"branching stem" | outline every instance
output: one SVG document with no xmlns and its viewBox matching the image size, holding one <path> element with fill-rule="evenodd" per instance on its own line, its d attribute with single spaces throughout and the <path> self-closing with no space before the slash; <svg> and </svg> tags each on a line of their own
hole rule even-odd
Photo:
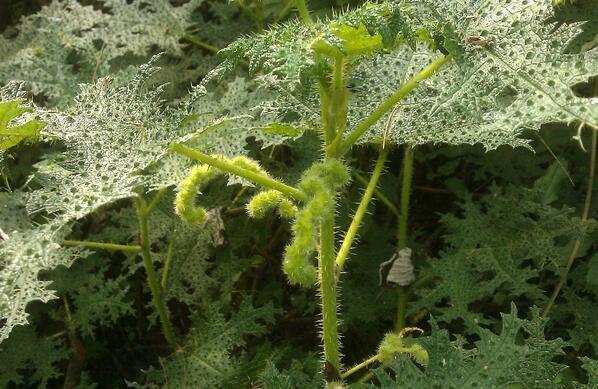
<svg viewBox="0 0 598 389">
<path fill-rule="evenodd" d="M 582 223 L 586 222 L 589 216 L 590 207 L 592 198 L 594 178 L 596 174 L 596 162 L 598 129 L 592 127 L 592 148 L 590 152 L 590 161 L 588 183 L 581 218 Z M 577 239 L 568 258 L 566 266 L 557 285 L 554 290 L 548 303 L 542 313 L 542 317 L 547 317 L 567 279 L 569 273 L 582 243 L 582 239 Z"/>
<path fill-rule="evenodd" d="M 388 153 L 388 148 L 381 150 L 371 177 L 369 182 L 347 232 L 340 249 L 339 249 L 336 260 L 337 268 L 337 273 L 341 272 L 353 243 L 356 237 L 362 221 L 367 211 L 368 206 L 371 200 L 385 163 Z"/>
<path fill-rule="evenodd" d="M 303 201 L 307 198 L 303 192 L 282 182 L 267 176 L 263 174 L 257 173 L 229 163 L 226 161 L 203 153 L 197 150 L 193 149 L 181 144 L 175 144 L 171 146 L 174 151 L 190 158 L 214 167 L 228 173 L 230 173 L 249 180 L 265 187 L 276 190 L 284 194 L 297 200 Z"/>
<path fill-rule="evenodd" d="M 331 147 L 329 150 L 338 156 L 345 154 L 360 137 L 410 92 L 417 87 L 420 82 L 430 77 L 439 69 L 453 57 L 450 54 L 437 59 L 417 74 L 392 95 L 388 98 L 377 108 L 358 124 L 337 148 Z"/>
</svg>

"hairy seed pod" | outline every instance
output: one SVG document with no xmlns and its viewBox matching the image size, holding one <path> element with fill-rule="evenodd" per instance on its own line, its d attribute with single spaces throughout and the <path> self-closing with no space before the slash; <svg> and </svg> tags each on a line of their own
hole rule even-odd
<svg viewBox="0 0 598 389">
<path fill-rule="evenodd" d="M 298 210 L 297 206 L 290 200 L 285 198 L 282 198 L 279 205 L 279 212 L 280 216 L 284 219 L 292 219 L 296 217 Z"/>
<path fill-rule="evenodd" d="M 251 199 L 247 205 L 247 209 L 250 216 L 254 218 L 263 218 L 268 210 L 276 207 L 283 196 L 281 192 L 274 190 L 266 190 L 258 193 Z"/>
<path fill-rule="evenodd" d="M 182 219 L 191 224 L 199 224 L 203 222 L 207 213 L 205 209 L 195 205 L 195 197 L 200 187 L 206 184 L 211 180 L 218 175 L 218 172 L 206 165 L 199 165 L 192 168 L 187 177 L 179 184 L 175 201 L 175 211 Z"/>
<path fill-rule="evenodd" d="M 283 205 L 284 199 L 280 207 L 281 214 L 286 213 L 296 213 L 295 221 L 292 227 L 293 235 L 293 242 L 286 248 L 283 264 L 283 269 L 291 283 L 306 286 L 312 286 L 317 280 L 316 268 L 311 262 L 317 247 L 317 235 L 323 216 L 334 210 L 334 202 L 337 189 L 349 182 L 349 173 L 347 167 L 338 160 L 332 159 L 320 163 L 316 163 L 305 172 L 299 184 L 300 189 L 306 193 L 308 198 L 303 208 L 296 211 L 295 206 L 291 203 Z M 283 211 L 284 208 L 290 208 L 292 212 Z"/>
<path fill-rule="evenodd" d="M 195 205 L 195 197 L 200 187 L 206 184 L 217 176 L 225 173 L 205 165 L 199 165 L 192 168 L 187 177 L 179 184 L 175 201 L 175 211 L 182 219 L 191 224 L 199 224 L 204 221 L 206 214 L 206 209 Z M 223 156 L 216 155 L 211 157 L 213 157 L 233 165 L 267 176 L 267 173 L 262 169 L 258 163 L 246 157 L 241 156 L 230 159 Z"/>
<path fill-rule="evenodd" d="M 427 365 L 429 357 L 427 351 L 418 343 L 411 338 L 404 339 L 401 334 L 391 333 L 387 333 L 381 343 L 378 349 L 378 357 L 381 363 L 386 364 L 394 361 L 394 353 L 403 353 L 408 355 L 413 359 L 422 365 Z"/>
<path fill-rule="evenodd" d="M 283 264 L 283 270 L 292 284 L 297 284 L 307 288 L 313 286 L 317 280 L 317 274 L 315 266 L 309 262 L 310 250 L 304 250 L 307 248 L 299 246 L 296 241 L 286 248 Z"/>
</svg>

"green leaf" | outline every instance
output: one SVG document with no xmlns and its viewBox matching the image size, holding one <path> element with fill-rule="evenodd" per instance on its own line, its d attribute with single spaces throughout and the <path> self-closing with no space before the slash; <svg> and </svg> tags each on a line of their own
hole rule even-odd
<svg viewBox="0 0 598 389">
<path fill-rule="evenodd" d="M 251 335 L 256 336 L 265 333 L 266 329 L 265 325 L 273 322 L 274 316 L 278 311 L 270 304 L 255 309 L 248 299 L 244 299 L 238 311 L 227 321 L 221 312 L 218 304 L 212 304 L 206 307 L 205 314 L 205 319 L 196 318 L 194 328 L 188 338 L 187 342 L 181 350 L 163 361 L 163 378 L 168 385 L 174 387 L 214 388 L 225 387 L 227 383 L 234 385 L 234 379 L 240 379 L 242 383 L 243 377 L 237 377 L 238 372 L 242 370 L 233 351 L 245 345 L 245 336 Z"/>
<path fill-rule="evenodd" d="M 131 72 L 128 66 L 134 58 L 131 54 L 146 59 L 155 47 L 173 56 L 182 55 L 182 44 L 179 40 L 191 25 L 191 14 L 204 0 L 192 0 L 179 7 L 172 6 L 169 1 L 155 0 L 102 0 L 99 7 L 85 6 L 74 0 L 55 0 L 38 12 L 23 18 L 18 28 L 18 35 L 11 39 L 0 36 L 0 52 L 4 53 L 0 61 L 0 84 L 14 79 L 26 81 L 33 93 L 49 99 L 51 105 L 67 106 L 76 94 L 80 83 L 94 82 L 100 77 L 111 74 L 114 79 L 126 78 Z M 75 56 L 77 63 L 72 63 Z M 177 77 L 181 78 L 180 70 Z"/>
<path fill-rule="evenodd" d="M 534 189 L 540 193 L 544 193 L 542 200 L 542 204 L 550 204 L 559 199 L 559 192 L 563 183 L 567 178 L 567 174 L 563 165 L 555 161 L 547 170 L 545 175 L 537 180 L 534 185 Z"/>
<path fill-rule="evenodd" d="M 85 255 L 82 250 L 75 248 L 64 248 L 59 245 L 70 230 L 63 225 L 47 224 L 32 229 L 12 232 L 6 240 L 0 240 L 0 324 L 0 342 L 7 338 L 12 329 L 16 326 L 27 324 L 29 315 L 26 310 L 27 305 L 34 301 L 48 302 L 56 297 L 53 291 L 48 289 L 50 282 L 37 278 L 40 272 L 50 270 L 61 265 L 68 267 L 72 264 L 74 260 Z"/>
<path fill-rule="evenodd" d="M 478 201 L 467 200 L 462 207 L 463 217 L 445 215 L 442 220 L 447 230 L 444 238 L 448 246 L 438 259 L 431 260 L 421 274 L 436 280 L 432 285 L 417 290 L 418 298 L 409 306 L 412 313 L 424 308 L 432 311 L 439 321 L 449 323 L 454 320 L 462 320 L 469 331 L 474 331 L 478 323 L 488 323 L 488 318 L 478 309 L 481 303 L 488 300 L 501 304 L 497 297 L 504 294 L 508 300 L 523 296 L 538 305 L 542 305 L 547 297 L 535 280 L 545 268 L 560 274 L 562 260 L 569 255 L 571 248 L 570 243 L 590 233 L 597 225 L 592 221 L 586 226 L 576 217 L 573 209 L 558 209 L 542 203 L 545 194 L 539 186 L 531 190 L 509 187 L 504 191 L 493 189 L 491 193 Z M 443 304 L 448 304 L 450 309 L 438 309 Z"/>
<path fill-rule="evenodd" d="M 46 124 L 35 119 L 31 119 L 25 122 L 20 123 L 16 122 L 24 113 L 34 110 L 29 107 L 22 107 L 23 100 L 14 100 L 6 102 L 0 102 L 0 152 L 3 152 L 21 143 L 28 142 L 35 142 L 39 138 L 41 130 Z"/>
<path fill-rule="evenodd" d="M 516 307 L 512 305 L 510 314 L 502 314 L 502 329 L 500 335 L 484 329 L 479 329 L 480 339 L 473 350 L 462 349 L 462 344 L 450 342 L 448 333 L 440 329 L 434 320 L 431 321 L 432 331 L 430 336 L 419 340 L 429 353 L 429 362 L 426 368 L 422 370 L 406 357 L 402 357 L 389 368 L 383 367 L 375 370 L 375 375 L 381 386 L 368 385 L 369 388 L 395 388 L 399 385 L 406 388 L 433 388 L 437 387 L 464 388 L 499 388 L 517 385 L 528 388 L 558 388 L 557 377 L 565 367 L 551 361 L 556 357 L 564 354 L 563 349 L 567 344 L 562 339 L 546 340 L 544 336 L 544 327 L 546 320 L 539 317 L 539 309 L 534 309 L 531 321 L 518 319 Z M 520 339 L 523 333 L 524 340 Z"/>
<path fill-rule="evenodd" d="M 482 144 L 487 149 L 493 149 L 501 145 L 524 146 L 529 142 L 518 137 L 526 130 L 537 130 L 542 123 L 576 121 L 596 125 L 598 121 L 597 111 L 590 100 L 576 96 L 571 87 L 592 77 L 598 68 L 597 49 L 580 53 L 565 53 L 566 44 L 580 31 L 576 25 L 562 25 L 558 28 L 553 24 L 543 22 L 554 14 L 548 1 L 529 2 L 525 0 L 502 0 L 489 3 L 481 1 L 450 1 L 429 3 L 440 26 L 446 26 L 450 33 L 445 35 L 445 39 L 452 39 L 455 46 L 450 48 L 456 60 L 417 87 L 415 91 L 399 104 L 394 116 L 381 119 L 378 126 L 364 137 L 363 142 L 380 140 L 389 119 L 391 124 L 387 139 L 398 144 L 446 143 L 451 144 Z M 427 63 L 438 55 L 420 45 L 416 50 L 405 48 L 400 52 L 379 56 L 357 70 L 362 85 L 354 96 L 354 102 L 369 101 L 365 105 L 357 107 L 350 122 L 357 122 Z M 470 37 L 482 37 L 488 44 L 472 45 L 467 43 Z"/>
<path fill-rule="evenodd" d="M 2 351 L 0 355 L 0 386 L 5 387 L 16 385 L 23 387 L 33 387 L 46 388 L 49 380 L 57 378 L 63 375 L 60 365 L 64 359 L 68 358 L 70 352 L 66 349 L 59 338 L 40 337 L 32 326 L 16 328 L 9 340 L 2 343 Z"/>
</svg>

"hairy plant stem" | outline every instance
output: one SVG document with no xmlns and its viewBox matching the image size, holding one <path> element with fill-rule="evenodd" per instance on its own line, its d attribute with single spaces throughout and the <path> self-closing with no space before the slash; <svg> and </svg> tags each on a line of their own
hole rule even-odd
<svg viewBox="0 0 598 389">
<path fill-rule="evenodd" d="M 276 190 L 294 199 L 302 201 L 306 200 L 306 196 L 302 191 L 263 174 L 258 173 L 233 165 L 226 161 L 203 153 L 197 150 L 193 149 L 181 144 L 175 144 L 171 146 L 173 151 L 221 170 L 225 172 L 233 174 L 249 180 L 265 187 Z"/>
<path fill-rule="evenodd" d="M 386 195 L 383 194 L 379 189 L 375 188 L 374 191 L 374 196 L 379 200 L 397 217 L 399 217 L 399 212 L 397 208 Z M 360 182 L 367 187 L 369 183 L 367 179 L 357 172 L 356 171 L 352 173 L 356 179 Z"/>
<path fill-rule="evenodd" d="M 405 145 L 403 161 L 402 162 L 402 178 L 400 202 L 400 215 L 398 223 L 397 244 L 397 252 L 407 246 L 407 234 L 408 226 L 409 206 L 411 189 L 413 172 L 414 150 L 410 145 Z M 398 289 L 397 315 L 396 322 L 396 330 L 399 331 L 405 327 L 405 319 L 408 294 L 404 286 L 399 286 Z"/>
<path fill-rule="evenodd" d="M 336 156 L 344 155 L 360 137 L 410 92 L 417 87 L 420 82 L 430 77 L 439 69 L 453 57 L 450 54 L 437 59 L 421 71 L 415 75 L 397 91 L 383 102 L 354 128 L 350 133 L 338 147 L 331 146 L 330 151 Z"/>
<path fill-rule="evenodd" d="M 113 251 L 136 252 L 141 252 L 142 250 L 141 246 L 127 245 L 99 242 L 84 241 L 74 240 L 64 240 L 62 244 L 66 246 L 76 247 L 79 246 L 96 249 L 109 250 Z"/>
<path fill-rule="evenodd" d="M 592 148 L 590 152 L 590 161 L 588 183 L 581 218 L 582 223 L 586 223 L 589 216 L 590 208 L 592 197 L 594 178 L 596 174 L 596 162 L 598 143 L 597 145 L 598 132 L 598 128 L 592 128 Z M 582 243 L 582 239 L 577 239 L 567 260 L 566 266 L 562 273 L 559 281 L 552 294 L 550 299 L 542 313 L 542 317 L 547 317 L 557 298 L 562 288 L 565 284 L 569 273 Z"/>
<path fill-rule="evenodd" d="M 152 294 L 152 299 L 154 306 L 158 313 L 160 320 L 163 334 L 169 345 L 173 348 L 177 347 L 177 340 L 172 328 L 167 309 L 162 296 L 162 290 L 153 263 L 150 250 L 151 244 L 149 234 L 147 204 L 141 194 L 135 198 L 135 202 L 140 230 L 140 243 L 142 250 L 141 252 L 149 286 Z"/>
<path fill-rule="evenodd" d="M 379 355 L 377 354 L 373 356 L 356 365 L 342 373 L 341 376 L 344 380 L 345 379 L 351 375 L 359 371 L 365 367 L 379 360 Z"/>
<path fill-rule="evenodd" d="M 332 382 L 340 380 L 341 363 L 340 358 L 340 344 L 337 313 L 338 306 L 337 297 L 337 279 L 335 247 L 335 209 L 330 209 L 320 224 L 320 243 L 318 260 L 320 295 L 322 303 L 322 337 L 324 352 L 324 374 L 329 387 L 333 386 Z M 343 73 L 344 61 L 334 60 L 332 74 L 333 83 L 327 87 L 324 81 L 320 81 L 321 107 L 321 123 L 325 146 L 329 146 L 335 137 L 336 132 L 344 128 L 340 123 L 342 121 L 346 122 L 346 109 L 341 108 L 347 103 L 343 98 L 345 91 Z M 324 156 L 327 160 L 333 157 L 327 151 Z"/>
<path fill-rule="evenodd" d="M 383 169 L 388 153 L 389 148 L 381 150 L 371 177 L 369 182 L 358 207 L 352 219 L 351 223 L 336 257 L 337 273 L 341 272 L 348 256 L 349 252 L 356 237 L 362 221 L 367 211 L 368 206 L 372 198 L 375 189 Z"/>
<path fill-rule="evenodd" d="M 320 249 L 319 262 L 320 290 L 322 301 L 322 334 L 324 346 L 324 353 L 326 361 L 334 368 L 336 372 L 340 372 L 340 351 L 337 312 L 337 300 L 335 258 L 334 227 L 334 210 L 324 217 L 326 218 L 321 222 L 320 229 Z"/>
<path fill-rule="evenodd" d="M 331 137 L 327 144 L 331 144 L 333 149 L 342 140 L 346 127 L 348 103 L 348 92 L 345 83 L 344 72 L 345 74 L 345 60 L 342 56 L 338 56 L 334 61 L 332 82 L 331 88 L 332 92 L 331 93 L 334 104 L 331 105 L 330 120 L 332 126 Z"/>
</svg>

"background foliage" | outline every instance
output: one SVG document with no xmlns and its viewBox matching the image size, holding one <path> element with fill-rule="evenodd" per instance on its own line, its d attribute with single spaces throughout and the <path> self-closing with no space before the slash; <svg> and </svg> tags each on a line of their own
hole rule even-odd
<svg viewBox="0 0 598 389">
<path fill-rule="evenodd" d="M 320 142 L 312 128 L 321 120 L 313 81 L 322 74 L 305 49 L 316 37 L 326 50 L 349 49 L 329 23 L 305 30 L 293 8 L 280 1 L 154 0 L 5 1 L 0 4 L 0 101 L 21 103 L 0 107 L 0 387 L 215 387 L 316 388 L 324 384 L 319 362 L 319 306 L 313 290 L 291 286 L 281 270 L 280 259 L 292 234 L 290 224 L 272 213 L 259 220 L 249 219 L 243 205 L 258 191 L 242 180 L 221 176 L 202 188 L 201 204 L 210 210 L 205 226 L 185 224 L 173 211 L 174 190 L 193 163 L 167 151 L 170 143 L 183 140 L 207 153 L 227 156 L 246 155 L 260 161 L 271 175 L 297 184 L 304 170 L 321 157 Z M 436 1 L 440 16 L 422 0 L 424 20 L 394 7 L 382 16 L 358 1 L 309 1 L 312 17 L 365 26 L 385 42 L 396 34 L 408 44 L 358 60 L 350 73 L 349 126 L 353 126 L 435 56 L 440 37 L 426 36 L 418 28 L 443 29 L 445 47 L 457 46 L 455 62 L 413 92 L 395 111 L 381 120 L 346 157 L 354 179 L 338 200 L 338 224 L 344 232 L 365 188 L 358 177 L 371 175 L 381 138 L 395 145 L 417 144 L 408 245 L 413 249 L 417 280 L 408 297 L 407 324 L 425 331 L 417 340 L 430 355 L 425 368 L 405 353 L 348 380 L 353 387 L 496 387 L 595 387 L 598 383 L 598 205 L 591 204 L 587 221 L 581 218 L 588 181 L 592 128 L 578 123 L 596 123 L 596 31 L 598 11 L 590 0 L 561 3 L 513 1 L 515 9 L 505 12 L 507 1 L 485 2 Z M 374 354 L 383 336 L 394 328 L 397 290 L 379 285 L 379 265 L 396 251 L 396 214 L 380 198 L 385 197 L 399 207 L 402 149 L 394 146 L 343 275 L 341 301 L 344 364 L 349 367 Z M 163 337 L 139 251 L 96 250 L 63 243 L 80 240 L 139 245 L 140 228 L 132 199 L 144 187 L 153 210 L 148 219 L 153 263 L 181 346 L 173 352 Z M 541 315 L 576 242 L 580 242 L 569 278 L 548 317 Z M 461 44 L 474 34 L 497 44 L 492 56 L 479 56 L 479 48 Z M 351 42 L 370 44 L 366 35 L 350 35 Z M 23 130 L 13 137 L 2 134 L 15 127 Z"/>
</svg>

